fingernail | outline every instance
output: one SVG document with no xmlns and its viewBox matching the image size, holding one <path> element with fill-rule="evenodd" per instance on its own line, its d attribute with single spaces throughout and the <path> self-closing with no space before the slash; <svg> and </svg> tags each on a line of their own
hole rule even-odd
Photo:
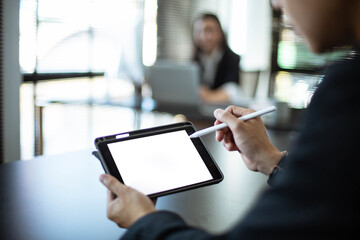
<svg viewBox="0 0 360 240">
<path fill-rule="evenodd" d="M 103 183 L 105 183 L 106 179 L 106 177 L 103 173 L 102 176 L 101 174 L 99 180 Z"/>
<path fill-rule="evenodd" d="M 216 109 L 214 112 L 215 117 L 217 117 L 221 114 L 223 110 L 221 109 Z"/>
</svg>

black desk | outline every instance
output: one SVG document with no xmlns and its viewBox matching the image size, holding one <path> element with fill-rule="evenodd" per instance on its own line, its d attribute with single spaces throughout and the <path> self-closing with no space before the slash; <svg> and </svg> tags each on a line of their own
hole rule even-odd
<svg viewBox="0 0 360 240">
<path fill-rule="evenodd" d="M 28 240 L 57 239 L 108 239 L 106 240 L 117 239 L 125 232 L 106 218 L 106 189 L 98 182 L 99 175 L 103 172 L 99 163 L 91 154 L 91 149 L 82 151 L 55 156 L 42 157 L 27 161 L 20 161 L 0 166 L 0 217 L 0 239 L 24 239 Z M 202 227 L 211 232 L 221 232 L 229 228 L 246 213 L 266 185 L 266 177 L 261 174 L 248 171 L 240 159 L 238 153 L 229 153 L 218 143 L 214 142 L 214 134 L 203 137 L 204 142 L 224 173 L 225 179 L 219 184 L 203 188 L 159 198 L 157 206 L 160 209 L 166 209 L 178 212 L 191 224 Z M 277 146 L 283 149 L 288 142 L 288 133 L 269 134 L 277 142 Z"/>
<path fill-rule="evenodd" d="M 27 161 L 20 161 L 0 166 L 0 184 L 1 188 L 0 199 L 0 210 L 1 214 L 0 229 L 0 239 L 113 239 L 117 239 L 123 231 L 106 219 L 105 206 L 106 202 L 105 189 L 100 185 L 98 178 L 102 171 L 100 165 L 91 155 L 90 150 L 56 156 L 39 158 Z"/>
</svg>

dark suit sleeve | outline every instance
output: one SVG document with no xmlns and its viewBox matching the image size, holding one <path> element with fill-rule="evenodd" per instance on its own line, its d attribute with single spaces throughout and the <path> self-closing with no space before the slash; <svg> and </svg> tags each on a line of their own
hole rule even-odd
<svg viewBox="0 0 360 240">
<path fill-rule="evenodd" d="M 157 211 L 159 212 L 152 213 L 142 218 L 135 223 L 126 233 L 121 239 L 123 240 L 144 239 L 149 240 L 162 239 L 173 240 L 196 239 L 217 239 L 217 237 L 211 235 L 202 230 L 188 226 L 181 217 L 174 213 L 166 211 Z"/>
<path fill-rule="evenodd" d="M 360 211 L 359 205 L 360 199 L 359 175 L 360 163 L 359 153 L 360 119 L 360 96 L 358 92 L 360 85 L 360 61 L 356 61 L 351 64 L 341 64 L 330 71 L 330 76 L 326 77 L 313 98 L 303 122 L 303 130 L 295 144 L 290 150 L 285 162 L 281 164 L 284 170 L 273 181 L 272 186 L 264 191 L 247 215 L 231 230 L 220 236 L 212 236 L 201 230 L 189 227 L 179 216 L 165 212 L 158 212 L 145 217 L 130 228 L 126 239 L 249 239 L 344 239 L 350 236 L 359 238 L 357 221 Z"/>
<path fill-rule="evenodd" d="M 358 236 L 356 222 L 359 212 L 359 184 L 358 175 L 360 164 L 359 158 L 360 114 L 359 110 L 360 98 L 358 93 L 360 76 L 359 61 L 354 61 L 349 64 L 343 63 L 332 68 L 314 96 L 302 123 L 302 132 L 291 149 L 282 166 L 283 170 L 280 175 L 273 179 L 272 186 L 262 195 L 249 213 L 238 226 L 233 229 L 229 234 L 247 239 L 273 239 L 343 239 L 350 235 Z"/>
<path fill-rule="evenodd" d="M 267 182 L 269 186 L 271 186 L 273 181 L 280 176 L 283 169 L 283 165 L 284 165 L 286 161 L 286 157 L 288 155 L 286 155 L 284 156 L 283 156 L 277 166 L 277 167 L 276 171 L 275 168 L 272 173 L 270 175 Z"/>
</svg>

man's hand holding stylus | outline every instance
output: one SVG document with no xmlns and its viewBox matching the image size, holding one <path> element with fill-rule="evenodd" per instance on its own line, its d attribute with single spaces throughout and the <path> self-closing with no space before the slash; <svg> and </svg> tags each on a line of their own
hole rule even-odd
<svg viewBox="0 0 360 240">
<path fill-rule="evenodd" d="M 216 131 L 216 140 L 223 143 L 224 147 L 229 151 L 237 151 L 240 153 L 245 164 L 251 171 L 258 171 L 268 176 L 281 159 L 283 155 L 279 150 L 272 145 L 268 136 L 264 125 L 260 117 L 245 121 L 240 120 L 237 118 L 255 111 L 252 110 L 234 106 L 230 106 L 225 110 L 217 109 L 214 113 L 215 119 L 216 117 L 215 125 L 225 122 L 229 127 Z"/>
</svg>

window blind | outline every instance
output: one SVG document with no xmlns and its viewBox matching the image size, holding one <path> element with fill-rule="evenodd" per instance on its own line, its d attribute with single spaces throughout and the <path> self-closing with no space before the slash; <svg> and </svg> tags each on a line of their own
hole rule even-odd
<svg viewBox="0 0 360 240">
<path fill-rule="evenodd" d="M 212 0 L 158 0 L 158 15 L 157 19 L 158 31 L 158 48 L 157 59 L 169 59 L 177 61 L 182 61 L 191 60 L 193 52 L 192 29 L 192 25 L 197 16 L 205 12 L 210 12 L 219 15 L 219 11 L 221 2 L 228 4 L 228 1 Z"/>
</svg>

